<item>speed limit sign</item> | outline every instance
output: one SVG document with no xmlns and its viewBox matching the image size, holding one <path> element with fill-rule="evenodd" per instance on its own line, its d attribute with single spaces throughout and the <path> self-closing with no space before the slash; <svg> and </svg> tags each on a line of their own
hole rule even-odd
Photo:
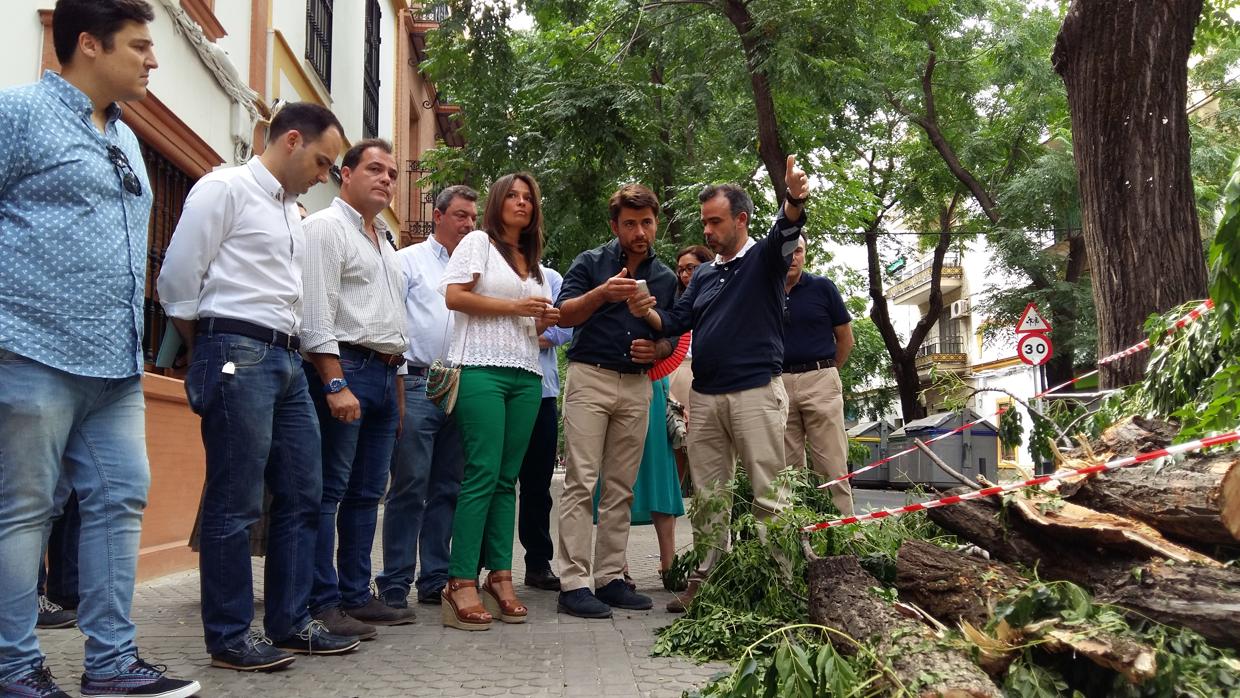
<svg viewBox="0 0 1240 698">
<path fill-rule="evenodd" d="M 1023 334 L 1019 339 L 1017 348 L 1019 358 L 1025 363 L 1032 366 L 1038 366 L 1044 364 L 1051 358 L 1053 349 L 1051 341 L 1047 335 L 1039 333 Z"/>
</svg>

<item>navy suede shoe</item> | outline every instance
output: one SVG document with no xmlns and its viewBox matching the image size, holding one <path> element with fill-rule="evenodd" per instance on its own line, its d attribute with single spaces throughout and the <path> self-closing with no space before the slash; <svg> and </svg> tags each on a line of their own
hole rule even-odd
<svg viewBox="0 0 1240 698">
<path fill-rule="evenodd" d="M 598 600 L 612 607 L 630 610 L 650 610 L 654 603 L 650 597 L 637 593 L 628 586 L 623 578 L 617 578 L 597 590 L 595 594 Z"/>
<path fill-rule="evenodd" d="M 610 618 L 612 614 L 611 608 L 594 596 L 588 588 L 581 588 L 566 592 L 560 592 L 558 600 L 558 612 L 582 618 L 599 619 Z"/>
</svg>

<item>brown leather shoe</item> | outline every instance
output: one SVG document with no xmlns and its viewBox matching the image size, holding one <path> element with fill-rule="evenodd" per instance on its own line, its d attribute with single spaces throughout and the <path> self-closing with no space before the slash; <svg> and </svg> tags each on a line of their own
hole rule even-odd
<svg viewBox="0 0 1240 698">
<path fill-rule="evenodd" d="M 332 607 L 314 615 L 313 619 L 322 622 L 329 632 L 343 636 L 354 636 L 361 640 L 371 640 L 377 636 L 377 630 L 374 626 L 358 620 L 345 613 L 339 607 Z"/>
<path fill-rule="evenodd" d="M 512 582 L 512 570 L 490 571 L 481 588 L 483 602 L 489 612 L 503 622 L 512 624 L 525 622 L 529 611 L 515 596 L 509 600 L 501 598 L 496 588 L 496 584 L 503 582 Z"/>
<path fill-rule="evenodd" d="M 672 613 L 684 613 L 691 604 L 699 589 L 700 583 L 696 580 L 690 582 L 684 592 L 675 594 L 673 599 L 667 603 L 666 608 L 667 612 Z"/>
<path fill-rule="evenodd" d="M 477 583 L 475 579 L 450 579 L 442 592 L 442 622 L 445 627 L 451 627 L 467 631 L 486 630 L 490 628 L 493 618 L 482 605 L 476 604 L 466 607 L 458 607 L 452 594 L 460 589 L 476 587 Z"/>
</svg>

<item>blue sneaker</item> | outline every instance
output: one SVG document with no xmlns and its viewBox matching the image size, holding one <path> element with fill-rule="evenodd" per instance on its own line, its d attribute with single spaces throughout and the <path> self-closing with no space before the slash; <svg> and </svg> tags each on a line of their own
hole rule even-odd
<svg viewBox="0 0 1240 698">
<path fill-rule="evenodd" d="M 9 683 L 0 685 L 0 695 L 4 698 L 69 698 L 68 694 L 61 690 L 55 682 L 51 670 L 44 666 L 42 660 L 38 660 L 31 663 L 32 670 Z"/>
<path fill-rule="evenodd" d="M 164 676 L 168 668 L 162 665 L 152 665 L 137 656 L 116 676 L 105 679 L 93 679 L 83 676 L 81 682 L 81 698 L 113 698 L 117 696 L 128 696 L 148 698 L 185 698 L 195 695 L 202 689 L 198 681 L 175 679 Z"/>
<path fill-rule="evenodd" d="M 651 598 L 636 592 L 628 586 L 623 578 L 617 578 L 595 591 L 595 595 L 598 600 L 612 607 L 630 610 L 648 610 L 652 608 L 653 602 Z"/>
<path fill-rule="evenodd" d="M 558 598 L 558 611 L 576 617 L 592 619 L 604 619 L 612 617 L 612 611 L 609 605 L 601 601 L 588 589 L 584 587 L 567 592 L 561 591 Z"/>
</svg>

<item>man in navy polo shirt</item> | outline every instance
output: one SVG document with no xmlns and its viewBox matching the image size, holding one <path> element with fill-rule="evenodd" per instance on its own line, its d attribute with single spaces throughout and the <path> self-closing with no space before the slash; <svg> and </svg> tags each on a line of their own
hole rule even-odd
<svg viewBox="0 0 1240 698">
<path fill-rule="evenodd" d="M 847 438 L 845 432 L 842 387 L 838 369 L 845 363 L 854 343 L 849 314 L 834 283 L 827 278 L 803 272 L 806 242 L 801 236 L 787 275 L 783 378 L 788 397 L 788 417 L 784 440 L 787 467 L 805 467 L 807 440 L 814 472 L 827 481 L 847 474 Z M 847 517 L 853 514 L 851 491 L 847 481 L 831 486 L 832 499 L 839 512 Z"/>
<path fill-rule="evenodd" d="M 630 312 L 626 301 L 638 296 L 649 298 L 650 305 L 670 309 L 678 286 L 674 272 L 655 257 L 654 248 L 660 205 L 652 190 L 635 183 L 618 189 L 609 202 L 610 224 L 616 240 L 578 255 L 565 275 L 557 303 L 561 311 L 560 326 L 575 328 L 568 358 L 564 403 L 564 429 L 567 458 L 564 491 L 560 501 L 558 557 L 561 587 L 558 611 L 583 618 L 610 618 L 611 607 L 640 610 L 652 607 L 652 599 L 628 589 L 623 578 L 634 486 L 643 453 L 650 408 L 651 382 L 645 373 L 653 362 L 671 353 L 670 341 L 656 340 L 653 329 Z M 591 542 L 592 494 L 601 483 L 596 542 Z"/>
<path fill-rule="evenodd" d="M 693 331 L 693 378 L 690 406 L 688 453 L 694 486 L 704 493 L 721 492 L 735 474 L 735 456 L 739 456 L 754 488 L 754 515 L 764 521 L 786 506 L 785 498 L 773 485 L 776 476 L 785 466 L 783 434 L 787 416 L 787 398 L 780 375 L 783 362 L 785 280 L 804 222 L 803 206 L 809 193 L 808 178 L 790 155 L 787 164 L 787 195 L 769 234 L 757 242 L 747 235 L 754 205 L 743 189 L 735 184 L 708 185 L 699 196 L 706 243 L 716 254 L 715 262 L 699 266 L 685 291 L 671 309 L 656 308 L 648 299 L 630 299 L 630 310 L 664 335 Z M 694 518 L 695 546 L 710 540 L 705 558 L 692 576 L 687 593 L 668 604 L 668 611 L 682 612 L 728 544 L 730 505 L 707 522 Z"/>
</svg>

